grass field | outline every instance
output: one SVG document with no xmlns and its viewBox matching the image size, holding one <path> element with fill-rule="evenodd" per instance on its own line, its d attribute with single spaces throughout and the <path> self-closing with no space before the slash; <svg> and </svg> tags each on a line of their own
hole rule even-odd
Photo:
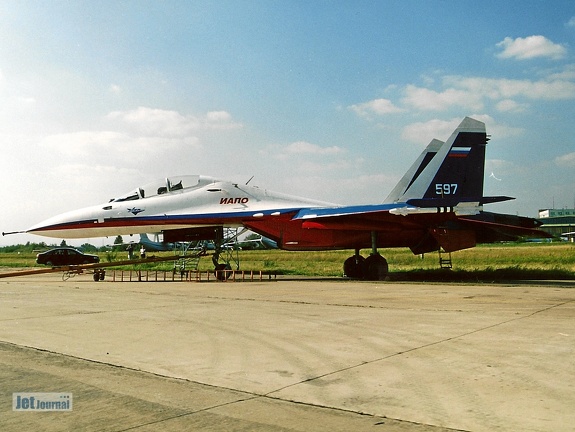
<svg viewBox="0 0 575 432">
<path fill-rule="evenodd" d="M 423 257 L 413 255 L 409 249 L 388 249 L 379 251 L 388 259 L 391 278 L 395 280 L 404 280 L 423 279 L 427 280 L 464 279 L 492 280 L 499 279 L 575 279 L 575 243 L 522 243 L 510 244 L 484 245 L 452 253 L 453 269 L 449 271 L 439 269 L 438 253 L 430 253 Z M 343 261 L 353 253 L 351 251 L 293 252 L 275 250 L 238 251 L 241 270 L 265 271 L 291 275 L 322 276 L 341 276 Z M 0 253 L 0 267 L 19 268 L 36 267 L 34 254 Z M 139 268 L 169 270 L 173 268 L 172 262 L 153 264 L 142 264 Z M 116 254 L 100 254 L 102 262 L 127 259 L 123 251 Z M 213 265 L 209 256 L 202 258 L 199 264 L 199 270 L 211 270 Z"/>
</svg>

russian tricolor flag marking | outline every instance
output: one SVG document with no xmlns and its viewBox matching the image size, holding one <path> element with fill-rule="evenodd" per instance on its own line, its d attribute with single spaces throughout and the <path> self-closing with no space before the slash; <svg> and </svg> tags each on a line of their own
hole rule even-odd
<svg viewBox="0 0 575 432">
<path fill-rule="evenodd" d="M 450 151 L 448 155 L 448 157 L 457 158 L 463 158 L 467 157 L 471 149 L 471 147 L 453 147 Z"/>
</svg>

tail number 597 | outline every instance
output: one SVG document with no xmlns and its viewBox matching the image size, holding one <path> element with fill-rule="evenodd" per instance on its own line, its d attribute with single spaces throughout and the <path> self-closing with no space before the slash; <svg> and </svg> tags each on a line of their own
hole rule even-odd
<svg viewBox="0 0 575 432">
<path fill-rule="evenodd" d="M 437 195 L 452 195 L 456 194 L 458 188 L 458 184 L 438 183 L 436 184 L 435 185 L 435 191 Z"/>
</svg>

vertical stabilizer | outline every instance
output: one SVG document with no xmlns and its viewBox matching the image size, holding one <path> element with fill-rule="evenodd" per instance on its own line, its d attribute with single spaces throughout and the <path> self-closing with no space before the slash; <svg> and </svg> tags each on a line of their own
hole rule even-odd
<svg viewBox="0 0 575 432">
<path fill-rule="evenodd" d="M 434 139 L 428 144 L 428 145 L 401 179 L 387 197 L 384 201 L 384 203 L 389 203 L 398 202 L 406 191 L 418 177 L 440 149 L 444 142 Z"/>
<path fill-rule="evenodd" d="M 452 207 L 462 202 L 474 202 L 481 203 L 483 199 L 484 165 L 485 161 L 485 148 L 488 140 L 484 123 L 470 118 L 466 117 L 423 170 L 398 199 L 404 202 L 421 207 Z"/>
</svg>

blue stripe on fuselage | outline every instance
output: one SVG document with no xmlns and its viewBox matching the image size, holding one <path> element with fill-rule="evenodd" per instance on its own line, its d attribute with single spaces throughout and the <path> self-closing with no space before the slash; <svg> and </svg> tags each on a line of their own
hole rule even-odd
<svg viewBox="0 0 575 432">
<path fill-rule="evenodd" d="M 301 209 L 293 219 L 306 219 L 328 217 L 332 217 L 348 215 L 372 213 L 376 212 L 387 211 L 398 208 L 406 207 L 407 203 L 393 203 L 389 204 L 363 205 L 328 208 L 311 208 Z"/>
</svg>

